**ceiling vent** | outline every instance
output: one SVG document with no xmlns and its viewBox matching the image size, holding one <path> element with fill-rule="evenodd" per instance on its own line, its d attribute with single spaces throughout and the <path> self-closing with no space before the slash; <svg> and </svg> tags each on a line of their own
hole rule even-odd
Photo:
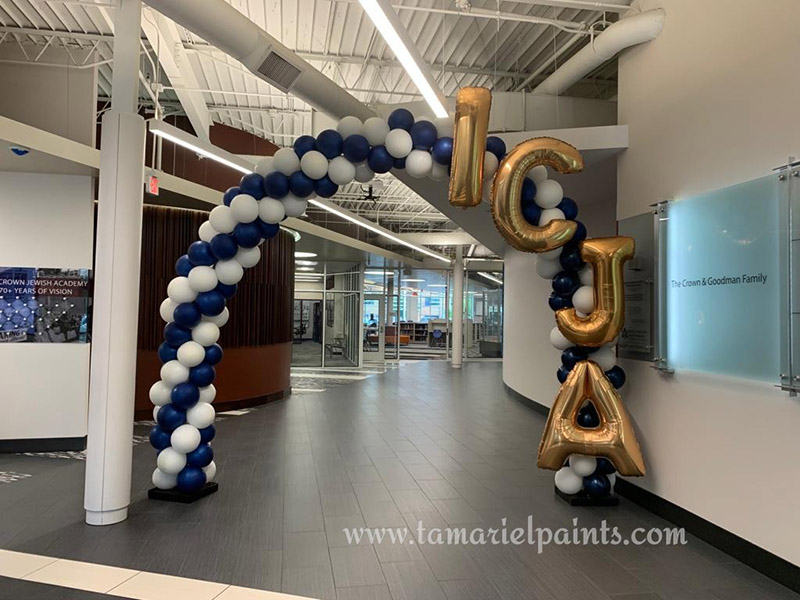
<svg viewBox="0 0 800 600">
<path fill-rule="evenodd" d="M 275 51 L 270 51 L 258 68 L 258 72 L 270 83 L 284 92 L 288 93 L 290 89 L 301 73 L 301 70 L 279 55 Z"/>
</svg>

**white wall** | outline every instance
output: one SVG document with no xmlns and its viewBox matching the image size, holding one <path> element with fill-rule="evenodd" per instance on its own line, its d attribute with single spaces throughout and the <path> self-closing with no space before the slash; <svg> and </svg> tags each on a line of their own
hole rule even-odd
<svg viewBox="0 0 800 600">
<path fill-rule="evenodd" d="M 648 0 L 639 3 L 644 10 L 662 6 L 667 13 L 664 31 L 655 41 L 628 51 L 620 59 L 619 122 L 629 125 L 630 147 L 618 160 L 618 214 L 620 219 L 648 211 L 648 205 L 659 200 L 704 192 L 765 175 L 791 155 L 800 156 L 800 121 L 796 118 L 800 79 L 796 75 L 800 44 L 796 25 L 800 16 L 800 5 L 794 0 L 775 0 L 759 3 L 725 0 Z M 800 545 L 795 537 L 800 525 L 797 437 L 800 423 L 800 402 L 768 385 L 717 376 L 685 372 L 663 377 L 641 362 L 622 361 L 629 378 L 623 394 L 638 428 L 650 473 L 635 483 L 800 566 Z"/>
<path fill-rule="evenodd" d="M 91 268 L 93 247 L 93 185 L 91 177 L 83 176 L 0 172 L 0 207 L 4 224 L 3 233 L 0 237 L 0 262 L 5 266 L 67 268 Z M 0 345 L 0 375 L 3 417 L 0 421 L 0 439 L 85 437 L 88 401 L 89 344 L 69 343 L 59 344 L 9 343 Z"/>
</svg>

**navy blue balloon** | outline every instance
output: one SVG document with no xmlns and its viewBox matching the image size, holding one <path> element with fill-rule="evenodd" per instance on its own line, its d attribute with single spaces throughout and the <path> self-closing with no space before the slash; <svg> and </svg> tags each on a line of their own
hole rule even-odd
<svg viewBox="0 0 800 600">
<path fill-rule="evenodd" d="M 576 363 L 586 358 L 586 353 L 582 349 L 575 347 L 571 347 L 564 350 L 561 356 L 562 363 L 569 371 L 574 367 Z"/>
<path fill-rule="evenodd" d="M 171 435 L 159 426 L 156 425 L 151 428 L 149 435 L 149 440 L 152 447 L 159 451 L 171 446 Z"/>
<path fill-rule="evenodd" d="M 212 366 L 218 364 L 222 360 L 223 354 L 223 350 L 219 344 L 215 344 L 205 348 L 205 354 L 204 363 Z"/>
<path fill-rule="evenodd" d="M 586 429 L 591 429 L 599 427 L 600 423 L 600 418 L 594 406 L 590 403 L 579 410 L 576 421 L 579 426 Z"/>
<path fill-rule="evenodd" d="M 275 224 L 264 222 L 259 219 L 258 222 L 261 232 L 261 236 L 265 239 L 270 239 L 279 233 L 280 228 L 279 224 Z"/>
<path fill-rule="evenodd" d="M 394 158 L 393 163 L 393 168 L 400 169 L 405 169 L 406 163 L 406 158 L 404 157 L 402 158 Z"/>
<path fill-rule="evenodd" d="M 342 153 L 350 162 L 355 163 L 363 162 L 368 157 L 370 149 L 369 143 L 365 137 L 361 135 L 356 134 L 348 136 L 344 141 L 342 148 Z"/>
<path fill-rule="evenodd" d="M 188 255 L 184 254 L 178 259 L 175 264 L 175 270 L 178 275 L 186 277 L 189 273 L 194 265 L 191 262 Z"/>
<path fill-rule="evenodd" d="M 173 317 L 175 324 L 186 329 L 190 329 L 199 322 L 202 316 L 200 310 L 196 304 L 194 302 L 190 303 L 183 303 L 178 305 L 173 312 Z"/>
<path fill-rule="evenodd" d="M 259 200 L 264 196 L 264 176 L 254 172 L 243 175 L 240 181 L 239 186 L 241 193 L 250 195 Z"/>
<path fill-rule="evenodd" d="M 238 251 L 238 248 L 236 242 L 231 235 L 224 233 L 219 233 L 212 238 L 210 242 L 211 250 L 218 259 L 222 260 L 226 260 L 234 257 Z"/>
<path fill-rule="evenodd" d="M 233 233 L 233 237 L 238 245 L 247 248 L 252 248 L 258 245 L 262 238 L 262 230 L 257 221 L 252 223 L 240 223 L 236 225 Z"/>
<path fill-rule="evenodd" d="M 623 369 L 617 365 L 613 367 L 608 371 L 604 372 L 606 376 L 615 388 L 618 389 L 624 385 L 626 381 L 626 377 L 625 373 Z"/>
<path fill-rule="evenodd" d="M 500 138 L 496 136 L 488 136 L 486 143 L 486 150 L 490 152 L 496 156 L 500 160 L 505 156 L 506 152 L 506 145 L 504 141 Z"/>
<path fill-rule="evenodd" d="M 169 345 L 176 348 L 192 339 L 191 331 L 181 327 L 173 322 L 166 325 L 164 329 L 164 339 Z"/>
<path fill-rule="evenodd" d="M 338 190 L 338 185 L 332 182 L 326 174 L 322 179 L 316 180 L 314 186 L 316 192 L 319 196 L 329 198 L 336 194 Z"/>
<path fill-rule="evenodd" d="M 161 429 L 167 432 L 171 432 L 181 425 L 185 423 L 186 419 L 186 413 L 178 407 L 170 403 L 163 406 L 159 409 L 156 416 L 156 420 Z"/>
<path fill-rule="evenodd" d="M 189 247 L 187 254 L 192 264 L 196 266 L 212 266 L 217 260 L 211 249 L 210 244 L 204 241 L 194 241 Z"/>
<path fill-rule="evenodd" d="M 236 293 L 237 289 L 237 284 L 228 284 L 218 283 L 217 287 L 213 291 L 218 291 L 223 297 L 223 299 L 228 299 L 232 297 Z"/>
<path fill-rule="evenodd" d="M 329 159 L 332 159 L 342 154 L 343 138 L 336 130 L 329 129 L 321 132 L 317 137 L 317 150 Z"/>
<path fill-rule="evenodd" d="M 367 161 L 369 168 L 376 173 L 385 173 L 391 170 L 394 159 L 388 152 L 385 147 L 386 146 L 375 146 L 370 150 Z"/>
<path fill-rule="evenodd" d="M 293 148 L 297 156 L 300 158 L 307 152 L 318 149 L 315 138 L 309 135 L 302 135 L 296 139 L 293 145 Z"/>
<path fill-rule="evenodd" d="M 197 467 L 187 466 L 177 474 L 177 488 L 183 492 L 196 492 L 202 489 L 206 482 L 206 476 L 203 470 Z"/>
<path fill-rule="evenodd" d="M 428 121 L 422 120 L 414 123 L 410 130 L 410 134 L 412 139 L 414 149 L 418 149 L 427 151 L 431 149 L 437 140 L 437 130 L 435 125 Z"/>
<path fill-rule="evenodd" d="M 177 348 L 170 346 L 167 342 L 163 342 L 159 346 L 158 351 L 158 355 L 160 362 L 165 363 L 177 359 Z"/>
<path fill-rule="evenodd" d="M 565 215 L 565 219 L 569 220 L 573 220 L 577 218 L 578 212 L 578 207 L 574 200 L 568 197 L 563 197 L 561 201 L 557 206 Z"/>
<path fill-rule="evenodd" d="M 453 137 L 442 137 L 435 141 L 432 148 L 432 157 L 435 162 L 442 165 L 451 165 L 453 146 Z"/>
<path fill-rule="evenodd" d="M 550 308 L 554 311 L 560 310 L 564 308 L 570 308 L 574 306 L 570 297 L 565 297 L 553 292 L 550 296 L 548 301 Z"/>
<path fill-rule="evenodd" d="M 553 291 L 562 296 L 571 296 L 580 286 L 580 280 L 576 273 L 567 271 L 561 271 L 555 275 L 552 281 L 552 285 Z"/>
<path fill-rule="evenodd" d="M 581 221 L 576 221 L 576 231 L 571 240 L 572 243 L 577 243 L 586 239 L 587 235 L 587 231 L 585 226 Z"/>
<path fill-rule="evenodd" d="M 603 474 L 595 473 L 583 478 L 583 487 L 590 497 L 599 498 L 605 497 L 609 495 L 611 491 L 611 486 L 608 477 Z"/>
<path fill-rule="evenodd" d="M 582 258 L 580 250 L 578 245 L 570 243 L 564 247 L 559 257 L 560 264 L 565 270 L 572 271 L 579 271 L 585 264 Z"/>
<path fill-rule="evenodd" d="M 201 437 L 201 443 L 209 443 L 215 436 L 216 430 L 213 424 L 205 428 L 199 429 Z"/>
<path fill-rule="evenodd" d="M 238 186 L 234 186 L 227 189 L 223 196 L 223 201 L 224 205 L 229 206 L 234 198 L 242 192 Z"/>
<path fill-rule="evenodd" d="M 199 387 L 205 387 L 213 383 L 215 376 L 215 371 L 213 367 L 204 363 L 190 369 L 189 382 Z"/>
<path fill-rule="evenodd" d="M 528 203 L 534 203 L 537 189 L 536 184 L 530 179 L 526 177 L 523 179 L 523 183 L 521 192 L 521 196 L 523 204 Z"/>
<path fill-rule="evenodd" d="M 199 399 L 199 390 L 197 385 L 189 382 L 182 382 L 174 387 L 171 392 L 171 402 L 179 408 L 185 410 L 195 405 Z"/>
<path fill-rule="evenodd" d="M 557 373 L 557 378 L 559 382 L 563 384 L 566 380 L 568 376 L 570 371 L 566 367 L 563 366 L 563 365 L 558 368 Z"/>
<path fill-rule="evenodd" d="M 304 173 L 301 171 L 297 171 L 290 176 L 289 184 L 290 182 L 290 192 L 294 195 L 300 198 L 305 198 L 312 194 L 314 190 L 314 181 Z"/>
<path fill-rule="evenodd" d="M 597 465 L 595 473 L 599 473 L 607 475 L 616 472 L 616 469 L 613 464 L 610 460 L 604 457 L 597 457 Z"/>
<path fill-rule="evenodd" d="M 290 192 L 289 178 L 281 172 L 275 171 L 264 177 L 264 190 L 269 197 L 277 199 L 282 199 Z"/>
<path fill-rule="evenodd" d="M 226 303 L 224 294 L 218 289 L 199 293 L 195 301 L 195 303 L 202 315 L 211 316 L 216 316 L 223 312 Z M 218 288 L 221 284 L 218 284 Z"/>
<path fill-rule="evenodd" d="M 532 225 L 538 226 L 541 217 L 542 209 L 531 200 L 526 202 L 523 198 L 522 205 L 522 214 L 526 221 Z"/>
<path fill-rule="evenodd" d="M 201 468 L 207 466 L 212 462 L 214 454 L 211 446 L 207 444 L 201 444 L 195 449 L 187 454 L 187 466 Z"/>
<path fill-rule="evenodd" d="M 412 113 L 406 109 L 402 108 L 398 108 L 391 113 L 388 119 L 388 124 L 390 129 L 403 129 L 409 132 L 414 124 L 414 118 Z"/>
</svg>

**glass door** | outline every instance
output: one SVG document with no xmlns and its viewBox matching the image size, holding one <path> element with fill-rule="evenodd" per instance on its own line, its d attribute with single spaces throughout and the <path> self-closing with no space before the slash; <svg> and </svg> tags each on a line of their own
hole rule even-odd
<svg viewBox="0 0 800 600">
<path fill-rule="evenodd" d="M 386 309 L 385 294 L 381 293 L 368 293 L 364 294 L 363 317 L 363 329 L 364 335 L 363 348 L 364 365 L 381 366 L 385 364 L 385 333 Z"/>
</svg>

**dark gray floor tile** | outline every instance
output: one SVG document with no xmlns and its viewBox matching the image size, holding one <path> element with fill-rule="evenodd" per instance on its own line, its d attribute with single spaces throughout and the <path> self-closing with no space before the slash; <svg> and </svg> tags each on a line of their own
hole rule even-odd
<svg viewBox="0 0 800 600">
<path fill-rule="evenodd" d="M 337 600 L 392 600 L 391 595 L 387 586 L 385 584 L 381 585 L 364 586 L 345 588 L 336 588 Z"/>
<path fill-rule="evenodd" d="M 450 483 L 445 480 L 422 480 L 418 482 L 419 486 L 430 500 L 456 499 L 461 497 L 457 491 Z"/>
<path fill-rule="evenodd" d="M 420 561 L 413 561 L 411 562 L 400 562 L 382 563 L 382 568 L 393 600 L 447 600 L 443 591 L 426 562 Z"/>
<path fill-rule="evenodd" d="M 385 580 L 375 552 L 372 546 L 353 546 L 351 547 L 339 547 L 331 548 L 330 555 L 333 570 L 334 580 L 336 587 L 349 587 L 375 585 L 383 584 Z"/>
<path fill-rule="evenodd" d="M 502 600 L 496 589 L 487 582 L 483 580 L 471 579 L 459 580 L 441 581 L 440 584 L 443 589 L 448 600 Z"/>
<path fill-rule="evenodd" d="M 330 560 L 326 536 L 324 532 L 302 532 L 298 533 L 287 533 L 285 537 L 285 546 L 283 554 L 283 569 L 291 569 L 307 567 L 324 566 L 328 565 Z"/>
<path fill-rule="evenodd" d="M 288 569 L 284 569 L 281 590 L 285 593 L 309 597 L 322 600 L 336 600 L 336 594 L 330 565 L 322 566 Z"/>
</svg>

